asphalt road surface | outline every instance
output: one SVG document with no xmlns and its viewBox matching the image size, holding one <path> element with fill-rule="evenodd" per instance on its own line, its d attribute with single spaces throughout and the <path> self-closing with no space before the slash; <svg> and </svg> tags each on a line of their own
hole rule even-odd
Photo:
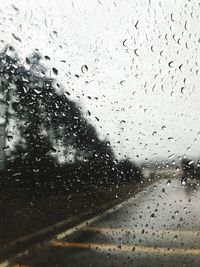
<svg viewBox="0 0 200 267">
<path fill-rule="evenodd" d="M 122 203 L 109 211 L 85 224 L 80 230 L 67 231 L 59 235 L 53 239 L 27 252 L 27 255 L 19 255 L 7 261 L 4 266 L 39 267 L 63 267 L 67 266 L 72 267 L 78 266 L 82 267 L 89 266 L 99 267 L 106 266 L 142 266 L 146 267 L 165 266 L 169 267 L 174 266 L 183 267 L 187 266 L 194 267 L 200 267 L 200 187 L 197 183 L 192 185 L 190 184 L 184 186 L 177 180 L 162 180 L 149 187 L 127 201 Z"/>
</svg>

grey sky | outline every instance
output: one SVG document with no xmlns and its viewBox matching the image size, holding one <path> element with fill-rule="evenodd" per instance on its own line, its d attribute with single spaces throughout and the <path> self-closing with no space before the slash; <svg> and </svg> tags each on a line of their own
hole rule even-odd
<svg viewBox="0 0 200 267">
<path fill-rule="evenodd" d="M 136 159 L 163 157 L 168 157 L 172 160 L 182 154 L 200 156 L 200 117 L 200 80 L 199 71 L 200 23 L 199 19 L 200 9 L 198 1 L 174 0 L 163 1 L 151 0 L 118 0 L 114 1 L 106 0 L 41 0 L 43 1 L 29 0 L 0 0 L 1 6 L 0 14 L 1 18 L 0 24 L 1 48 L 7 43 L 12 44 L 23 58 L 29 54 L 36 48 L 44 55 L 48 55 L 51 59 L 47 64 L 58 69 L 58 74 L 57 78 L 71 95 L 71 99 L 78 101 L 87 117 L 97 129 L 102 138 L 107 137 L 115 149 L 116 157 L 121 152 L 129 157 Z M 88 71 L 80 71 L 83 65 L 88 65 Z M 13 33 L 20 38 L 21 42 L 13 37 Z M 87 110 L 91 112 L 91 116 L 87 116 Z M 75 74 L 81 75 L 79 79 L 75 77 Z M 98 122 L 95 117 L 99 118 Z"/>
</svg>

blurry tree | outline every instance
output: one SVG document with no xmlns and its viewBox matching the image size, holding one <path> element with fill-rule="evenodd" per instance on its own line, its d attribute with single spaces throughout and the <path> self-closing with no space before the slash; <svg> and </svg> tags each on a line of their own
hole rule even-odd
<svg viewBox="0 0 200 267">
<path fill-rule="evenodd" d="M 0 55 L 0 92 L 3 96 L 4 102 L 6 106 L 5 113 L 7 141 L 7 156 L 8 160 L 7 165 L 10 170 L 17 179 L 24 183 L 22 176 L 28 178 L 29 176 L 30 188 L 32 182 L 40 185 L 42 179 L 48 185 L 51 181 L 51 177 L 55 178 L 59 172 L 61 177 L 66 176 L 79 180 L 81 175 L 83 179 L 93 179 L 94 184 L 98 180 L 99 182 L 115 176 L 117 167 L 114 161 L 114 154 L 108 142 L 100 140 L 95 129 L 83 116 L 80 109 L 75 102 L 69 99 L 63 88 L 55 80 L 47 76 L 47 70 L 41 63 L 41 56 L 38 51 L 26 59 L 26 64 L 22 65 L 13 47 L 7 46 Z M 120 171 L 127 175 L 139 177 L 132 163 L 124 161 L 119 164 Z M 61 149 L 63 152 L 63 158 L 64 166 L 60 166 L 59 155 Z M 74 166 L 69 167 L 69 155 L 73 149 L 74 158 L 70 164 Z"/>
<path fill-rule="evenodd" d="M 72 101 L 68 99 L 58 84 L 52 79 L 45 76 L 46 72 L 45 68 L 41 66 L 40 61 L 41 58 L 39 54 L 35 54 L 26 59 L 29 68 L 22 66 L 16 54 L 11 47 L 7 47 L 0 56 L 0 62 L 1 92 L 4 94 L 7 107 L 5 116 L 9 130 L 11 126 L 15 128 L 13 132 L 18 133 L 20 137 L 20 142 L 16 142 L 15 149 L 13 149 L 13 155 L 29 161 L 36 163 L 44 160 L 51 151 L 55 152 L 56 148 L 52 147 L 53 141 L 61 140 L 63 147 L 68 148 L 71 144 L 77 151 L 82 150 L 89 153 L 95 149 L 101 142 L 98 137 L 95 128 L 87 122 L 82 115 L 79 107 Z M 6 52 L 13 51 L 12 56 Z"/>
</svg>

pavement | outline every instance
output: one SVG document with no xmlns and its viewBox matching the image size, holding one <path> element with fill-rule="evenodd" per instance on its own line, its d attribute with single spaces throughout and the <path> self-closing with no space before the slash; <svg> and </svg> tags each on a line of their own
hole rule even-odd
<svg viewBox="0 0 200 267">
<path fill-rule="evenodd" d="M 199 207 L 200 191 L 200 187 L 198 183 L 188 184 L 183 186 L 178 179 L 164 179 L 149 186 L 141 192 L 123 202 L 108 210 L 101 215 L 92 218 L 79 226 L 63 232 L 51 239 L 41 243 L 14 256 L 1 263 L 0 267 L 58 267 L 78 267 L 93 266 L 97 267 L 108 266 L 142 266 L 146 267 L 165 266 L 200 267 L 200 211 Z"/>
<path fill-rule="evenodd" d="M 0 199 L 0 259 L 2 256 L 2 251 L 12 250 L 26 243 L 32 243 L 45 238 L 56 234 L 56 233 L 72 227 L 85 220 L 94 216 L 99 213 L 104 211 L 111 207 L 112 207 L 140 191 L 148 184 L 153 183 L 146 178 L 145 180 L 137 183 L 125 183 L 118 185 L 112 185 L 90 188 L 81 192 L 76 192 L 75 186 L 70 192 L 66 192 L 61 194 L 57 193 L 51 194 L 46 193 L 25 198 L 17 194 L 7 195 L 5 192 L 6 197 Z"/>
</svg>

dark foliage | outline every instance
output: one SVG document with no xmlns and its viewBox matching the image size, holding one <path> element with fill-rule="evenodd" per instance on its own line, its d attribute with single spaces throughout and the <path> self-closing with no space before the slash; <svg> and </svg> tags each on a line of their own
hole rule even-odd
<svg viewBox="0 0 200 267">
<path fill-rule="evenodd" d="M 46 71 L 45 67 L 41 64 L 41 57 L 38 52 L 26 59 L 26 67 L 21 63 L 13 48 L 8 46 L 4 50 L 0 55 L 0 77 L 1 81 L 0 92 L 4 97 L 6 125 L 7 146 L 7 159 L 4 183 L 3 188 L 12 188 L 15 190 L 19 189 L 25 193 L 36 192 L 56 192 L 64 190 L 69 191 L 74 189 L 79 190 L 90 187 L 94 188 L 102 184 L 116 183 L 141 179 L 141 174 L 138 168 L 130 161 L 122 161 L 118 164 L 115 160 L 114 154 L 108 142 L 100 140 L 95 129 L 83 116 L 80 109 L 75 102 L 69 99 L 62 88 L 54 79 L 47 77 Z M 58 143 L 60 142 L 64 152 L 64 157 L 68 157 L 71 148 L 73 151 L 73 161 L 67 160 L 60 165 L 57 154 L 59 148 Z M 11 144 L 10 139 L 15 141 Z"/>
</svg>

